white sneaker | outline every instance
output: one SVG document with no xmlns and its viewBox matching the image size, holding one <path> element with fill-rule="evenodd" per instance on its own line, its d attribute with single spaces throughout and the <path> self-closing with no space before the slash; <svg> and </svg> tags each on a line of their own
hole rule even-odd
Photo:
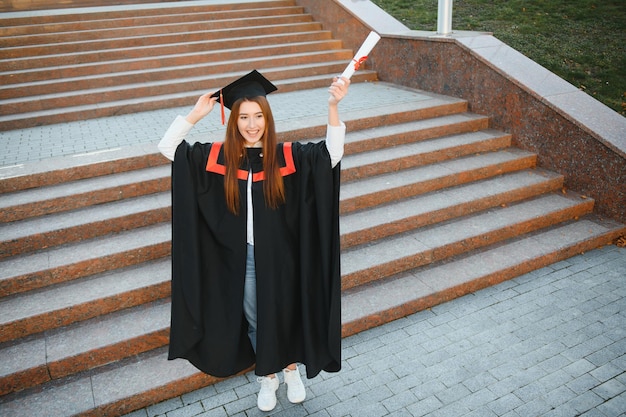
<svg viewBox="0 0 626 417">
<path fill-rule="evenodd" d="M 276 405 L 277 401 L 276 396 L 276 391 L 279 386 L 279 381 L 277 375 L 273 378 L 267 377 L 258 377 L 257 380 L 261 385 L 261 388 L 259 392 L 258 397 L 257 403 L 258 407 L 261 411 L 270 411 L 274 409 Z"/>
<path fill-rule="evenodd" d="M 283 369 L 284 380 L 287 385 L 287 394 L 288 400 L 292 403 L 300 403 L 304 401 L 306 397 L 306 393 L 305 388 L 301 379 L 300 373 L 296 365 L 296 370 L 291 370 L 287 368 Z"/>
</svg>

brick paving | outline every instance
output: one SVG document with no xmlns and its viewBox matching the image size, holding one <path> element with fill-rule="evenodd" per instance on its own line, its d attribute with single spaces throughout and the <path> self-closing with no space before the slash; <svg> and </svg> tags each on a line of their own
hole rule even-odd
<svg viewBox="0 0 626 417">
<path fill-rule="evenodd" d="M 278 390 L 279 403 L 272 413 L 263 413 L 256 408 L 257 384 L 253 373 L 248 373 L 129 414 L 125 417 L 250 417 L 267 415 L 289 417 L 412 417 L 421 416 L 444 417 L 526 417 L 535 416 L 558 417 L 614 417 L 626 415 L 626 249 L 615 246 L 605 246 L 494 286 L 347 338 L 343 339 L 343 370 L 334 374 L 323 373 L 311 380 L 305 380 L 308 397 L 303 404 L 293 405 L 288 402 L 284 383 Z"/>
</svg>

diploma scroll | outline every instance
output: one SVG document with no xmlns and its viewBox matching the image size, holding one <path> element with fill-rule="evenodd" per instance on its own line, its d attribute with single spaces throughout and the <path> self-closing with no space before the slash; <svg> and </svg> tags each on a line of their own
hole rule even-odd
<svg viewBox="0 0 626 417">
<path fill-rule="evenodd" d="M 351 62 L 347 66 L 341 76 L 350 79 L 354 72 L 359 69 L 360 65 L 367 59 L 368 55 L 380 39 L 380 35 L 373 31 L 372 30 L 366 39 L 359 49 Z"/>
</svg>

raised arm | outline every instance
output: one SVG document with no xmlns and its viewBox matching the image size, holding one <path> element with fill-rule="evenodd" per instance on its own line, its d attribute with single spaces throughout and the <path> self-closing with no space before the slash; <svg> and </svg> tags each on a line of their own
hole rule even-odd
<svg viewBox="0 0 626 417">
<path fill-rule="evenodd" d="M 338 103 L 344 98 L 348 91 L 350 81 L 344 77 L 341 82 L 336 77 L 329 88 L 330 95 L 328 101 L 328 124 L 326 138 L 326 145 L 331 158 L 331 166 L 334 168 L 339 162 L 343 156 L 344 150 L 345 132 L 346 128 L 344 123 L 339 119 Z"/>
<path fill-rule="evenodd" d="M 346 78 L 341 78 L 341 82 L 338 77 L 335 77 L 332 84 L 329 88 L 330 95 L 328 101 L 328 124 L 331 126 L 340 126 L 341 124 L 338 111 L 338 104 L 346 95 L 348 91 L 350 80 Z"/>
<path fill-rule="evenodd" d="M 195 124 L 211 112 L 217 101 L 218 97 L 211 97 L 212 93 L 207 93 L 199 97 L 194 107 L 190 112 L 185 118 L 190 124 Z"/>
<path fill-rule="evenodd" d="M 199 121 L 211 112 L 216 102 L 217 98 L 211 98 L 211 93 L 207 93 L 199 97 L 194 107 L 186 117 L 178 116 L 170 126 L 159 143 L 158 147 L 160 151 L 164 156 L 173 161 L 177 147 L 185 138 L 193 126 Z"/>
</svg>

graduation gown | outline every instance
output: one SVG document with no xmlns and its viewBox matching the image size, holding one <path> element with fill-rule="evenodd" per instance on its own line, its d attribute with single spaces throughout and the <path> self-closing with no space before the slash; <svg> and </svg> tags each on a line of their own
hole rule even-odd
<svg viewBox="0 0 626 417">
<path fill-rule="evenodd" d="M 172 297 L 169 359 L 184 358 L 205 373 L 220 377 L 234 375 L 256 363 L 256 375 L 267 375 L 280 371 L 290 363 L 299 362 L 305 364 L 308 378 L 313 378 L 322 370 L 333 372 L 340 371 L 341 353 L 340 275 L 339 254 L 339 164 L 333 170 L 325 143 L 280 143 L 277 148 L 285 190 L 286 202 L 277 209 L 266 208 L 263 194 L 262 149 L 249 148 L 240 168 L 240 215 L 230 213 L 225 204 L 223 152 L 221 143 L 191 145 L 183 141 L 177 148 L 172 171 Z M 243 295 L 247 246 L 246 195 L 247 175 L 251 168 L 253 175 L 252 189 L 257 291 L 257 351 L 255 355 L 247 334 L 248 325 L 243 312 Z"/>
</svg>

